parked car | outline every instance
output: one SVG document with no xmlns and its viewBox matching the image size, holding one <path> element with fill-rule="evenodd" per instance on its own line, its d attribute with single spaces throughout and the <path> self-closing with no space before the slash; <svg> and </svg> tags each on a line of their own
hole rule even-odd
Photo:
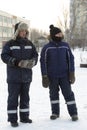
<svg viewBox="0 0 87 130">
<path fill-rule="evenodd" d="M 81 53 L 80 55 L 80 59 L 81 63 L 80 61 L 80 67 L 87 67 L 87 47 L 85 48 L 84 49 Z"/>
</svg>

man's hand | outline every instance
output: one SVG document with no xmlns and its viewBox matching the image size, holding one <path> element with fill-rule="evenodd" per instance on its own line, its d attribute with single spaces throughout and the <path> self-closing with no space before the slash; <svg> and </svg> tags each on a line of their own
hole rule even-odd
<svg viewBox="0 0 87 130">
<path fill-rule="evenodd" d="M 31 59 L 32 60 L 21 60 L 18 65 L 19 67 L 24 68 L 32 69 L 32 68 L 35 64 L 35 60 Z"/>
<path fill-rule="evenodd" d="M 71 84 L 74 84 L 75 80 L 75 73 L 74 72 L 70 72 L 69 75 L 69 80 Z"/>
<path fill-rule="evenodd" d="M 47 88 L 48 87 L 50 83 L 49 79 L 47 75 L 43 75 L 42 78 L 42 84 L 44 88 Z"/>
</svg>

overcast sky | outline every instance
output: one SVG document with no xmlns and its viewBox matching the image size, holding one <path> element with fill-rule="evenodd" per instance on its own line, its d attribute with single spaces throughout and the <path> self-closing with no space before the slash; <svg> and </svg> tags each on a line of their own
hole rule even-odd
<svg viewBox="0 0 87 130">
<path fill-rule="evenodd" d="M 57 16 L 60 14 L 61 17 L 61 7 L 64 5 L 62 4 L 66 5 L 68 5 L 66 4 L 70 1 L 68 0 L 60 0 L 62 1 L 58 0 L 2 0 L 0 3 L 0 10 L 2 10 L 12 14 L 13 15 L 15 15 L 21 17 L 25 17 L 25 18 L 30 20 L 31 22 L 31 27 L 33 27 L 45 30 L 49 29 L 49 25 L 52 24 L 54 24 L 55 25 L 57 21 Z"/>
</svg>

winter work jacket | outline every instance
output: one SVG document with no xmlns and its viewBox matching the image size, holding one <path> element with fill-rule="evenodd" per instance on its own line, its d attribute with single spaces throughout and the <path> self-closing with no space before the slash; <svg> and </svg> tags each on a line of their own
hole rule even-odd
<svg viewBox="0 0 87 130">
<path fill-rule="evenodd" d="M 63 42 L 56 43 L 52 41 L 50 42 L 44 46 L 41 52 L 40 63 L 41 61 L 41 69 L 42 75 L 47 75 L 52 78 L 61 77 L 63 77 L 67 75 L 69 71 L 70 72 L 74 72 L 74 57 L 68 44 L 69 43 Z"/>
<path fill-rule="evenodd" d="M 34 58 L 36 63 L 34 64 L 37 64 L 38 55 L 34 45 L 27 39 L 23 39 L 25 40 L 18 38 L 20 39 L 15 40 L 11 40 L 7 42 L 3 48 L 1 55 L 1 60 L 2 58 L 3 62 L 7 64 L 7 82 L 10 83 L 16 82 L 18 83 L 22 82 L 26 83 L 27 82 L 31 82 L 32 78 L 32 70 L 30 69 L 25 68 L 21 68 L 15 65 L 11 65 L 9 61 L 13 58 L 14 58 L 18 61 L 31 59 Z"/>
</svg>

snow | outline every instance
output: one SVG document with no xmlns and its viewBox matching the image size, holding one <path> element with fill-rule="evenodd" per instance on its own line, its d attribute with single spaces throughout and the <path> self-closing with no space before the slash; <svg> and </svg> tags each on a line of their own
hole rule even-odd
<svg viewBox="0 0 87 130">
<path fill-rule="evenodd" d="M 49 118 L 51 114 L 50 102 L 49 97 L 49 92 L 48 88 L 44 88 L 42 87 L 41 78 L 40 65 L 38 60 L 38 64 L 33 68 L 33 82 L 31 83 L 30 92 L 30 117 L 33 121 L 33 123 L 31 124 L 24 124 L 19 122 L 19 127 L 15 128 L 17 130 L 25 130 L 23 129 L 30 130 L 69 130 L 87 130 L 87 91 L 87 87 L 86 83 L 87 77 L 87 68 L 81 68 L 79 67 L 80 61 L 80 52 L 78 49 L 73 52 L 73 53 L 75 57 L 76 78 L 76 82 L 72 85 L 72 88 L 75 94 L 76 101 L 78 110 L 79 120 L 75 122 L 72 122 L 70 117 L 67 111 L 66 105 L 63 97 L 60 90 L 60 118 L 57 119 L 53 121 Z M 6 73 L 6 65 L 0 60 L 0 130 L 12 130 L 12 128 L 8 122 L 7 121 L 7 98 L 8 94 L 7 92 Z"/>
</svg>

